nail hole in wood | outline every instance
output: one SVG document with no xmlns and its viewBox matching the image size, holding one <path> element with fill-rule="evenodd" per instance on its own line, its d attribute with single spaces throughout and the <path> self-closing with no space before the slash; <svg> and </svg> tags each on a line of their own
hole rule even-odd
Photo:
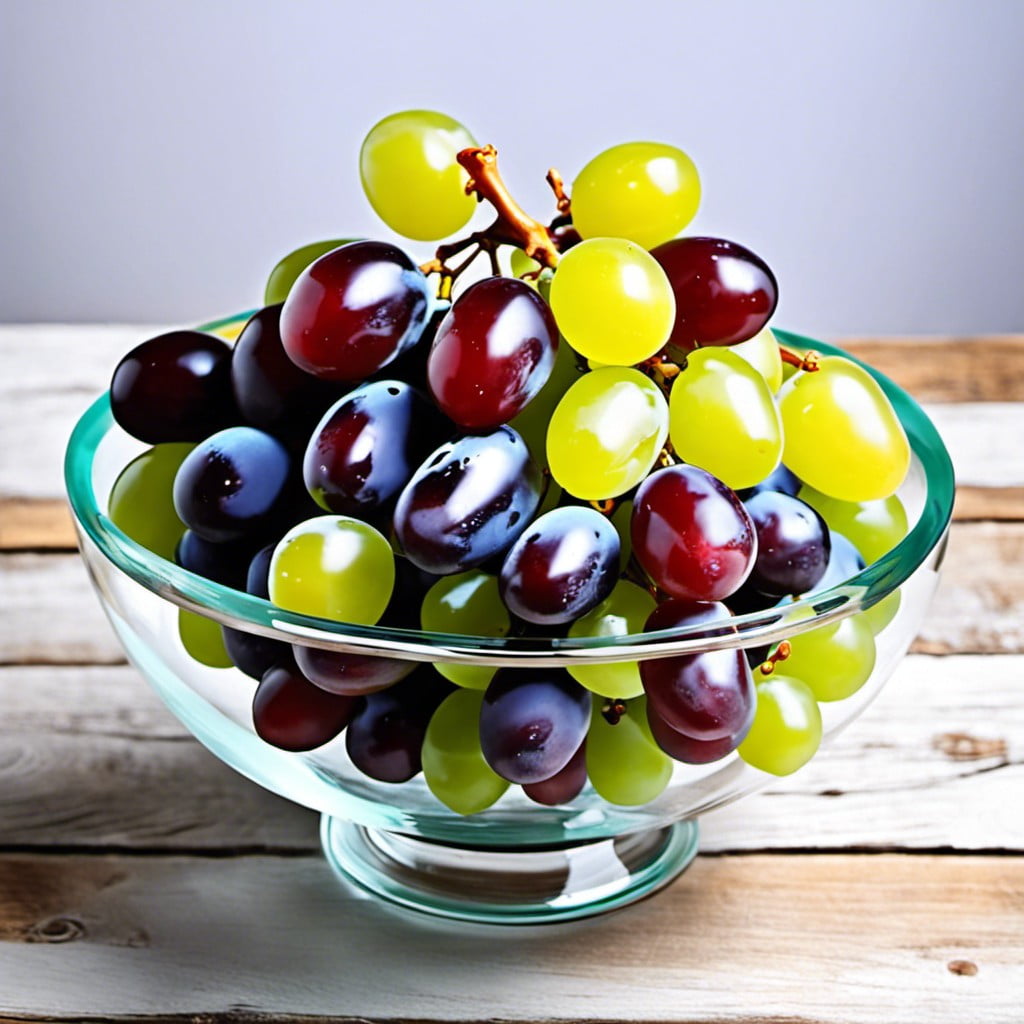
<svg viewBox="0 0 1024 1024">
<path fill-rule="evenodd" d="M 30 928 L 26 936 L 26 941 L 46 943 L 62 943 L 76 940 L 85 936 L 85 927 L 81 922 L 71 918 L 58 916 L 37 923 Z"/>
<path fill-rule="evenodd" d="M 965 976 L 975 976 L 978 972 L 978 968 L 976 964 L 970 960 L 958 959 L 954 959 L 948 963 L 947 967 L 950 972 L 956 975 Z"/>
</svg>

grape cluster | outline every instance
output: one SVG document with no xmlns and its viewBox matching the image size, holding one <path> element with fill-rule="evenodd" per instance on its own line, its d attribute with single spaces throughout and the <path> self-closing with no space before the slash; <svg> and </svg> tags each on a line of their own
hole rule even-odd
<svg viewBox="0 0 1024 1024">
<path fill-rule="evenodd" d="M 569 196 L 551 171 L 559 211 L 549 226 L 525 216 L 498 178 L 493 153 L 445 115 L 411 110 L 376 124 L 362 147 L 360 170 L 367 197 L 387 226 L 411 239 L 436 241 L 464 228 L 481 197 L 499 214 L 492 228 L 442 246 L 423 267 L 391 243 L 336 238 L 302 246 L 273 268 L 260 309 L 232 345 L 211 334 L 182 330 L 148 340 L 123 357 L 110 386 L 113 416 L 128 433 L 152 446 L 123 470 L 109 498 L 110 519 L 131 538 L 192 572 L 298 612 L 336 621 L 486 637 L 602 637 L 706 626 L 708 636 L 730 631 L 729 618 L 831 587 L 890 549 L 908 530 L 896 492 L 910 464 L 908 443 L 888 401 L 868 373 L 844 358 L 811 359 L 781 349 L 768 325 L 777 303 L 777 281 L 763 259 L 734 241 L 680 236 L 697 212 L 701 179 L 688 155 L 663 143 L 628 143 L 599 154 L 577 176 Z M 179 633 L 186 652 L 209 668 L 235 667 L 257 681 L 252 721 L 262 739 L 290 752 L 314 749 L 342 733 L 352 764 L 374 780 L 399 784 L 421 772 L 437 799 L 462 815 L 484 810 L 513 783 L 542 805 L 570 802 L 587 783 L 613 804 L 643 804 L 663 791 L 675 761 L 704 765 L 734 753 L 767 772 L 792 772 L 814 753 L 822 733 L 818 702 L 844 699 L 864 684 L 874 667 L 874 637 L 896 610 L 888 601 L 866 613 L 796 635 L 778 651 L 722 650 L 636 662 L 524 670 L 343 654 L 252 636 L 182 610 Z M 468 286 L 457 280 L 476 255 L 489 255 L 492 273 Z"/>
</svg>

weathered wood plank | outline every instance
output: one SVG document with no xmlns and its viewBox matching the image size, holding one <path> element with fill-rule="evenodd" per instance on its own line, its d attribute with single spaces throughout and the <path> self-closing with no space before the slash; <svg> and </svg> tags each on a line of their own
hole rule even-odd
<svg viewBox="0 0 1024 1024">
<path fill-rule="evenodd" d="M 63 1018 L 230 1014 L 233 1021 L 280 1014 L 383 1021 L 416 1019 L 467 1021 L 644 1020 L 700 1022 L 812 1021 L 857 1024 L 1016 1020 L 1024 984 L 1024 858 L 789 855 L 699 859 L 667 891 L 624 912 L 581 924 L 513 930 L 446 924 L 389 909 L 337 883 L 320 859 L 249 858 L 228 860 L 162 858 L 9 856 L 0 858 L 0 954 L 6 975 L 0 1005 L 6 1015 Z"/>
</svg>

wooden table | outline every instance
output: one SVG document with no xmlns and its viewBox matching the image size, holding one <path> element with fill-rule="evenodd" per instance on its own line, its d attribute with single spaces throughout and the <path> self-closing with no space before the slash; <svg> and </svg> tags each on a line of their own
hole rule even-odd
<svg viewBox="0 0 1024 1024">
<path fill-rule="evenodd" d="M 868 712 L 799 775 L 703 819 L 702 855 L 667 891 L 632 908 L 582 924 L 515 930 L 451 926 L 404 914 L 338 885 L 319 852 L 316 815 L 260 790 L 215 759 L 185 732 L 125 661 L 87 584 L 61 497 L 60 455 L 74 419 L 105 384 L 117 357 L 153 328 L 0 327 L 0 566 L 0 1018 L 198 1020 L 328 1016 L 375 1020 L 572 1020 L 918 1022 L 1021 1022 L 1024 1009 L 1024 404 L 1024 338 L 857 340 L 848 344 L 927 402 L 957 464 L 960 489 L 942 588 L 914 650 Z"/>
</svg>

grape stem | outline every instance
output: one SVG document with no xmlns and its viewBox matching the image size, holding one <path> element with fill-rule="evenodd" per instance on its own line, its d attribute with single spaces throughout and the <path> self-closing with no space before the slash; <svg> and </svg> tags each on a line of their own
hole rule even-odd
<svg viewBox="0 0 1024 1024">
<path fill-rule="evenodd" d="M 567 219 L 571 217 L 571 201 L 569 195 L 565 192 L 564 180 L 559 172 L 554 168 L 550 168 L 546 176 L 546 180 L 551 188 L 556 200 L 558 210 L 560 215 Z"/>
<path fill-rule="evenodd" d="M 802 353 L 792 350 L 780 345 L 779 350 L 782 361 L 805 372 L 814 372 L 819 369 L 821 356 L 818 352 L 812 350 Z"/>
<path fill-rule="evenodd" d="M 625 702 L 620 699 L 614 699 L 606 702 L 601 709 L 601 713 L 605 720 L 611 725 L 618 725 L 622 717 L 628 713 L 628 708 Z"/>
<path fill-rule="evenodd" d="M 778 663 L 787 659 L 791 653 L 791 646 L 789 642 L 784 640 L 778 646 L 774 652 L 760 665 L 758 670 L 762 675 L 767 677 L 773 673 Z"/>
</svg>

